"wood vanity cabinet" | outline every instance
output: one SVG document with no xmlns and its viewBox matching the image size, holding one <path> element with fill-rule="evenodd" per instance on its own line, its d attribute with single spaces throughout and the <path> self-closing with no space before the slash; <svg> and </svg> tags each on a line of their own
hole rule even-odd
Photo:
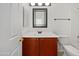
<svg viewBox="0 0 79 59">
<path fill-rule="evenodd" d="M 57 56 L 57 38 L 31 38 L 23 37 L 22 48 L 22 55 L 25 56 Z"/>
<path fill-rule="evenodd" d="M 39 46 L 38 43 L 39 43 L 37 39 L 35 38 L 22 38 L 24 39 L 22 43 L 22 55 L 25 56 L 38 56 L 39 54 L 38 55 L 39 51 L 38 48 L 39 50 Z"/>
</svg>

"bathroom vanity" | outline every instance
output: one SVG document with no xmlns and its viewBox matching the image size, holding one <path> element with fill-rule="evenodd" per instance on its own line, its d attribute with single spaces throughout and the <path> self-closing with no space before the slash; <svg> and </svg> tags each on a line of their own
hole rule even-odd
<svg viewBox="0 0 79 59">
<path fill-rule="evenodd" d="M 58 40 L 57 37 L 51 36 L 53 37 L 46 36 L 48 37 L 40 36 L 36 37 L 38 36 L 23 36 L 22 49 L 22 55 L 25 56 L 57 56 L 57 44 Z"/>
<path fill-rule="evenodd" d="M 45 31 L 44 29 L 44 32 L 42 28 L 46 28 L 45 29 L 48 27 L 47 24 L 48 14 L 47 16 L 48 10 L 47 8 L 32 8 L 31 12 L 32 11 L 32 13 L 31 13 L 33 18 L 31 19 L 32 21 L 31 25 L 32 24 L 31 28 L 33 28 L 31 30 L 27 28 L 24 28 L 23 34 L 22 49 L 22 55 L 25 56 L 57 56 L 57 46 L 58 36 L 53 33 L 51 32 L 53 31 Z"/>
</svg>

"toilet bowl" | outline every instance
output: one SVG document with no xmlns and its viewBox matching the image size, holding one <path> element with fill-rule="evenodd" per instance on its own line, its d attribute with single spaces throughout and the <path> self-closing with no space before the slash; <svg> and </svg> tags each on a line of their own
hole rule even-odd
<svg viewBox="0 0 79 59">
<path fill-rule="evenodd" d="M 75 46 L 69 45 L 63 45 L 64 51 L 65 52 L 64 55 L 69 56 L 79 56 L 79 49 L 74 47 Z"/>
</svg>

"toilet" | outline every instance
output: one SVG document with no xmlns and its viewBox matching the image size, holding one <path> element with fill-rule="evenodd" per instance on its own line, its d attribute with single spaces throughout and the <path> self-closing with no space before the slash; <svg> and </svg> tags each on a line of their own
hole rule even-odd
<svg viewBox="0 0 79 59">
<path fill-rule="evenodd" d="M 63 45 L 64 53 L 64 55 L 69 56 L 79 56 L 79 49 L 71 45 Z"/>
</svg>

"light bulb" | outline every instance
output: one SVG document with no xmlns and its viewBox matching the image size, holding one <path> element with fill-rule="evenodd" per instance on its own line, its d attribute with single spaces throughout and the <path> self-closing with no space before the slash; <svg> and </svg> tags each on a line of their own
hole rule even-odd
<svg viewBox="0 0 79 59">
<path fill-rule="evenodd" d="M 46 3 L 44 4 L 48 6 L 49 4 L 50 3 Z"/>
<path fill-rule="evenodd" d="M 39 6 L 42 6 L 42 3 L 38 3 Z"/>
<path fill-rule="evenodd" d="M 36 5 L 34 4 L 36 3 L 31 3 L 32 6 Z"/>
</svg>

